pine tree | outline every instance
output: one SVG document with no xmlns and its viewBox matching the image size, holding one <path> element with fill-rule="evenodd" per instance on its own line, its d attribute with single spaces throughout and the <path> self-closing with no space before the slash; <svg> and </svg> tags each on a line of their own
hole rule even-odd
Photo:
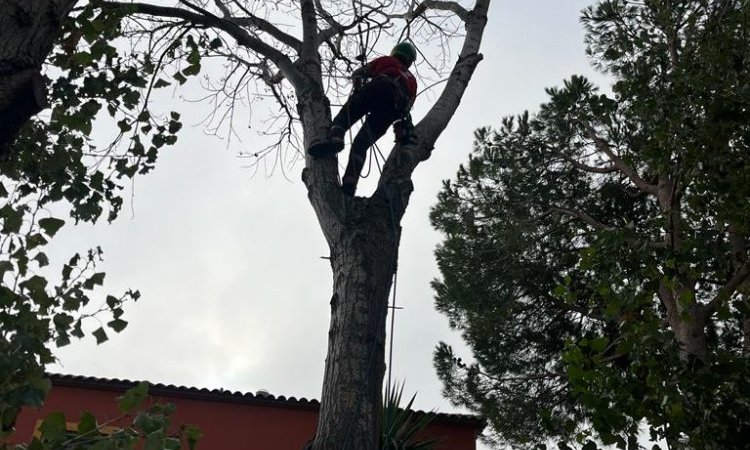
<svg viewBox="0 0 750 450">
<path fill-rule="evenodd" d="M 583 12 L 587 49 L 595 65 L 614 79 L 610 94 L 603 93 L 581 76 L 573 76 L 558 88 L 547 89 L 549 99 L 536 114 L 508 118 L 496 129 L 478 129 L 473 152 L 454 180 L 446 183 L 432 214 L 433 225 L 446 235 L 437 252 L 442 278 L 434 283 L 437 304 L 472 347 L 476 362 L 464 363 L 443 343 L 435 352 L 435 364 L 450 399 L 484 414 L 492 426 L 492 440 L 531 449 L 551 438 L 595 448 L 594 439 L 623 448 L 635 445 L 641 423 L 646 423 L 652 438 L 665 438 L 672 448 L 720 449 L 745 447 L 750 424 L 750 323 L 748 234 L 750 230 L 750 78 L 746 67 L 750 56 L 750 10 L 746 2 L 697 0 L 657 1 L 606 0 Z"/>
</svg>

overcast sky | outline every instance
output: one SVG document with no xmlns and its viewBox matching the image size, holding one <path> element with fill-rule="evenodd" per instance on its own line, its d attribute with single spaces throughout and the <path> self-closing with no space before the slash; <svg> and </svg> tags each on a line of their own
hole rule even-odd
<svg viewBox="0 0 750 450">
<path fill-rule="evenodd" d="M 132 187 L 133 198 L 115 223 L 63 228 L 48 253 L 62 263 L 74 253 L 100 244 L 104 251 L 107 292 L 119 293 L 128 288 L 140 289 L 143 299 L 126 307 L 127 330 L 98 347 L 91 338 L 57 351 L 60 362 L 48 370 L 67 374 L 126 379 L 248 392 L 264 389 L 276 395 L 320 398 L 327 339 L 331 282 L 326 245 L 300 179 L 301 165 L 288 168 L 288 180 L 278 171 L 270 177 L 247 169 L 247 161 L 237 157 L 238 148 L 251 152 L 260 144 L 252 130 L 242 135 L 243 143 L 228 148 L 225 142 L 203 133 L 200 126 L 186 126 L 175 147 L 163 151 L 154 173 L 137 179 Z M 403 223 L 397 295 L 400 310 L 396 316 L 393 367 L 394 379 L 405 380 L 407 393 L 418 392 L 416 407 L 424 410 L 458 411 L 440 396 L 441 387 L 431 363 L 433 349 L 440 340 L 452 344 L 467 361 L 471 357 L 459 334 L 449 329 L 447 319 L 435 311 L 430 281 L 439 275 L 432 252 L 441 238 L 429 225 L 428 214 L 444 179 L 452 177 L 471 150 L 473 129 L 499 123 L 501 117 L 535 109 L 545 100 L 544 87 L 557 85 L 572 74 L 585 74 L 601 85 L 605 77 L 594 72 L 585 56 L 579 11 L 591 2 L 582 0 L 494 0 L 481 50 L 485 57 L 476 72 L 456 116 L 438 142 L 432 158 L 418 167 L 414 179 L 415 190 Z M 187 125 L 197 124 L 207 108 L 183 101 L 178 93 L 166 107 L 183 111 Z M 369 194 L 374 189 L 375 175 L 360 182 L 359 194 Z M 430 105 L 428 98 L 419 98 L 416 105 L 415 122 Z M 390 148 L 391 132 L 382 139 L 381 147 Z M 343 164 L 347 150 L 338 157 Z"/>
</svg>

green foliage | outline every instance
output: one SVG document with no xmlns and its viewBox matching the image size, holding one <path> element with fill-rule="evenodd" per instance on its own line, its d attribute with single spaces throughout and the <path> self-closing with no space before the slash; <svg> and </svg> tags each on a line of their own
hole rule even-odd
<svg viewBox="0 0 750 450">
<path fill-rule="evenodd" d="M 40 425 L 39 432 L 28 445 L 17 446 L 15 450 L 131 450 L 135 449 L 152 450 L 176 450 L 187 449 L 194 450 L 200 435 L 200 430 L 192 426 L 182 426 L 175 430 L 170 421 L 170 416 L 176 411 L 173 404 L 156 404 L 146 407 L 145 403 L 148 397 L 148 383 L 141 383 L 125 393 L 118 401 L 118 407 L 124 415 L 110 419 L 105 423 L 98 423 L 95 417 L 89 412 L 83 412 L 74 428 L 70 428 L 68 420 L 62 413 L 56 412 L 47 416 Z"/>
<path fill-rule="evenodd" d="M 603 1 L 583 12 L 588 52 L 595 64 L 614 78 L 611 95 L 602 94 L 584 77 L 573 76 L 560 87 L 547 89 L 549 99 L 536 114 L 504 119 L 499 128 L 477 130 L 474 151 L 453 182 L 446 182 L 431 216 L 434 224 L 446 237 L 436 254 L 443 279 L 434 283 L 437 305 L 473 348 L 475 363 L 464 363 L 443 343 L 435 351 L 435 364 L 449 399 L 484 414 L 492 426 L 491 440 L 535 449 L 549 438 L 594 449 L 598 443 L 636 449 L 639 426 L 645 421 L 653 438 L 666 439 L 674 448 L 741 448 L 750 426 L 750 320 L 748 271 L 750 220 L 750 112 L 750 79 L 745 62 L 750 60 L 750 11 L 746 2 L 690 0 L 668 2 Z"/>
<path fill-rule="evenodd" d="M 179 113 L 160 114 L 150 110 L 149 100 L 155 90 L 166 87 L 200 71 L 199 43 L 209 45 L 205 37 L 180 24 L 164 28 L 164 34 L 143 48 L 129 47 L 135 34 L 123 24 L 129 8 L 104 10 L 101 1 L 91 1 L 75 11 L 62 25 L 62 35 L 47 61 L 45 71 L 49 92 L 50 109 L 27 123 L 0 162 L 0 338 L 0 442 L 11 432 L 21 406 L 40 406 L 49 387 L 44 378 L 44 366 L 54 361 L 51 345 L 63 346 L 87 334 L 86 319 L 96 316 L 109 315 L 105 324 L 90 333 L 99 344 L 107 340 L 109 331 L 119 332 L 125 329 L 123 305 L 140 297 L 138 291 L 128 291 L 118 296 L 107 296 L 100 306 L 93 292 L 104 283 L 105 274 L 95 269 L 103 254 L 99 248 L 72 256 L 56 277 L 51 270 L 54 264 L 43 250 L 51 239 L 62 234 L 66 222 L 95 222 L 105 216 L 110 222 L 117 217 L 124 203 L 121 194 L 124 182 L 153 169 L 160 150 L 175 143 L 181 126 Z M 115 131 L 106 145 L 97 145 L 91 137 L 95 120 L 104 134 L 108 128 Z M 182 59 L 188 66 L 180 71 L 166 66 Z M 59 217 L 67 213 L 73 221 Z"/>
<path fill-rule="evenodd" d="M 403 408 L 402 406 L 403 384 L 399 386 L 393 386 L 387 385 L 384 395 L 383 410 L 381 425 L 381 450 L 430 450 L 438 440 L 437 438 L 421 439 L 419 435 L 425 430 L 433 418 L 432 414 L 426 413 L 418 413 L 410 410 L 417 395 L 415 393 Z"/>
</svg>

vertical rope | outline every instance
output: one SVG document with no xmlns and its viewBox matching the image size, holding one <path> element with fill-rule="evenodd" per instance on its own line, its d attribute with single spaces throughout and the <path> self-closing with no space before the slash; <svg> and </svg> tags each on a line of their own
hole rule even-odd
<svg viewBox="0 0 750 450">
<path fill-rule="evenodd" d="M 395 322 L 396 302 L 397 276 L 397 266 L 394 271 L 393 282 L 391 310 L 391 321 L 390 326 L 389 345 L 388 374 L 387 389 L 391 389 L 392 375 L 392 361 L 393 353 L 394 331 Z"/>
</svg>

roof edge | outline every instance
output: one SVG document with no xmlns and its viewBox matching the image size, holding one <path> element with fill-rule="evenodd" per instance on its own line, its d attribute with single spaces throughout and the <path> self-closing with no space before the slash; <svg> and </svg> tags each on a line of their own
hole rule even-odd
<svg viewBox="0 0 750 450">
<path fill-rule="evenodd" d="M 212 389 L 162 384 L 146 381 L 149 385 L 149 394 L 154 396 L 183 398 L 201 400 L 249 404 L 262 406 L 314 411 L 319 410 L 320 402 L 315 399 L 275 396 L 271 394 L 257 394 L 237 392 L 220 389 Z M 60 386 L 84 388 L 107 390 L 117 392 L 123 392 L 136 386 L 141 381 L 134 381 L 126 379 L 104 378 L 52 373 L 47 374 L 53 386 Z M 468 425 L 473 425 L 480 431 L 486 427 L 486 421 L 478 416 L 467 414 L 438 413 L 421 411 L 415 411 L 422 414 L 434 414 L 436 420 L 446 423 Z"/>
</svg>

